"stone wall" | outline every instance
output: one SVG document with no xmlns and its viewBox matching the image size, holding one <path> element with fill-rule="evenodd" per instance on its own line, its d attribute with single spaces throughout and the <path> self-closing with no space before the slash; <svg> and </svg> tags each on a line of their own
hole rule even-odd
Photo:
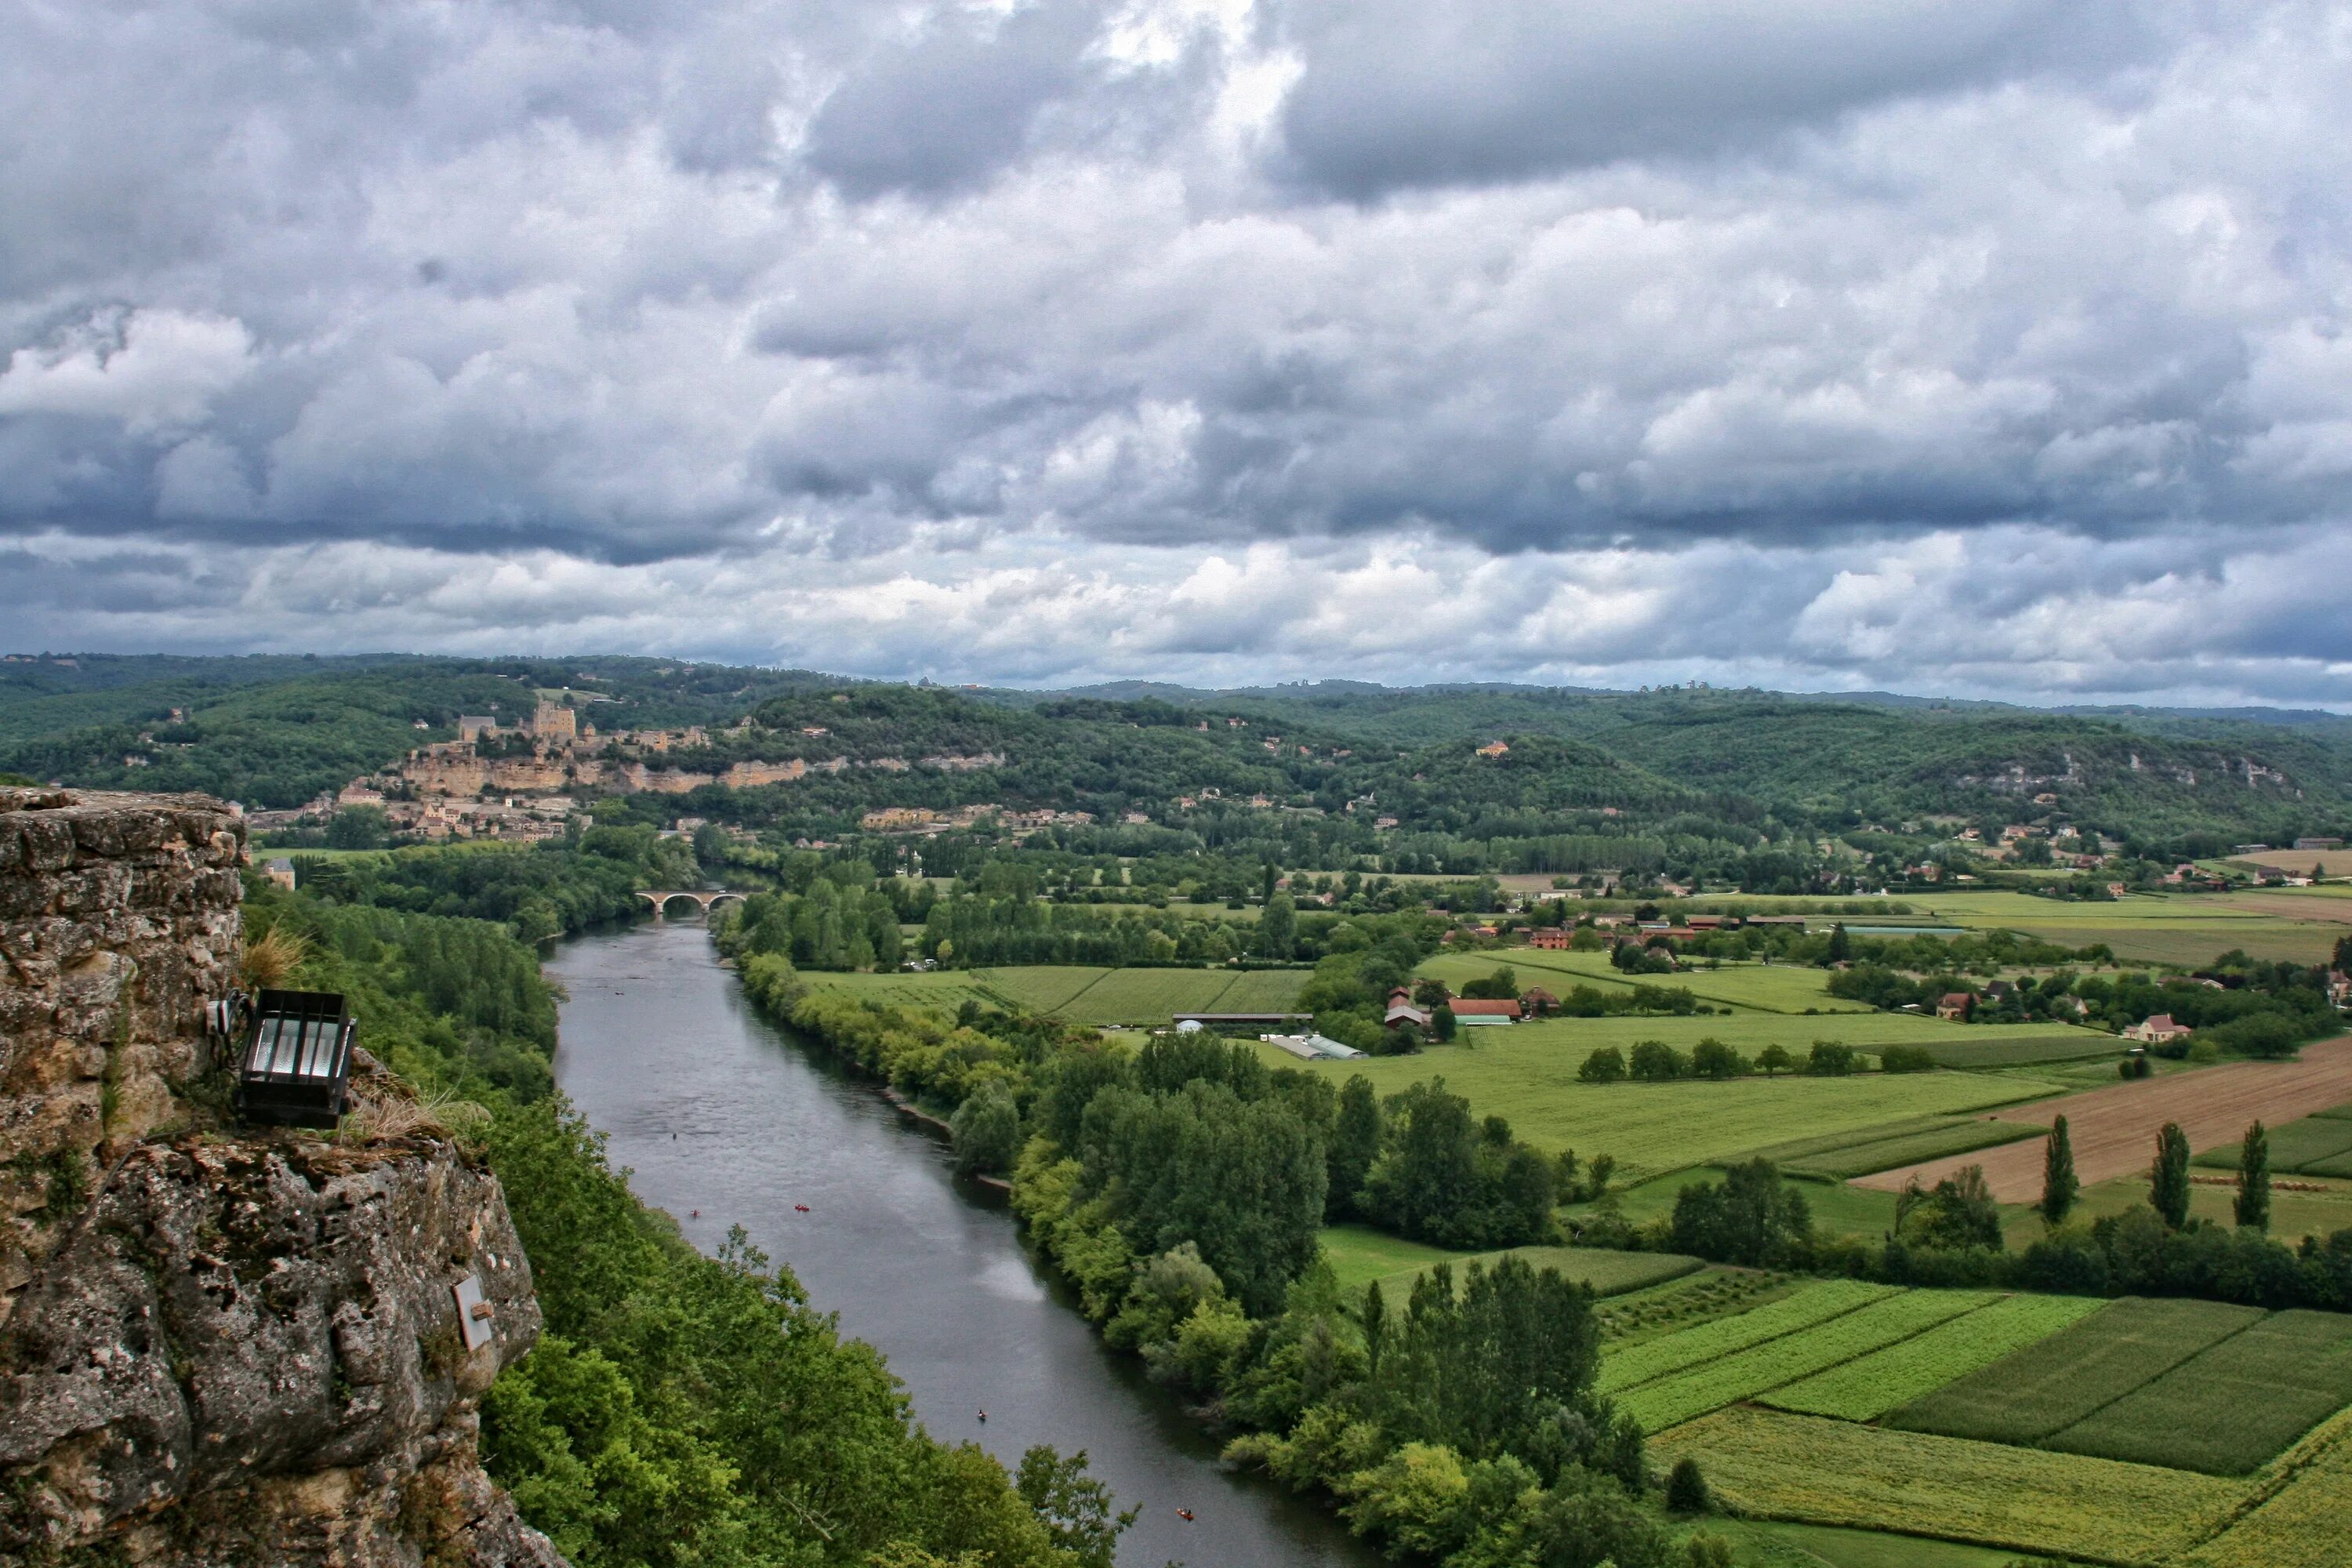
<svg viewBox="0 0 2352 1568">
<path fill-rule="evenodd" d="M 530 1271 L 495 1176 L 415 1110 L 370 1122 L 407 1133 L 370 1137 L 242 1127 L 226 1120 L 226 1077 L 205 1036 L 205 1007 L 231 986 L 241 954 L 239 821 L 206 799 L 0 789 L 0 1154 L 7 1220 L 0 1266 L 0 1563 L 339 1568 L 562 1568 L 562 1560 L 480 1468 L 478 1403 L 500 1370 L 533 1345 L 541 1326 Z M 452 1287 L 470 1274 L 489 1306 L 487 1339 L 468 1350 Z M 354 1090 L 382 1106 L 407 1094 L 361 1051 Z"/>
</svg>

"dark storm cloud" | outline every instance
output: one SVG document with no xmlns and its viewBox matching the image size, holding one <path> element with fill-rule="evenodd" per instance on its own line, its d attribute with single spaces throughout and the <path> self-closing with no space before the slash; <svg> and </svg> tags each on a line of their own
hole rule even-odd
<svg viewBox="0 0 2352 1568">
<path fill-rule="evenodd" d="M 1686 0 L 1686 4 L 1231 0 L 409 4 L 273 0 L 70 7 L 0 4 L 0 573 L 47 595 L 51 641 L 80 625 L 193 647 L 236 635 L 494 647 L 502 634 L 744 654 L 802 629 L 875 668 L 984 659 L 996 673 L 1337 658 L 1394 674 L 1733 670 L 1830 685 L 1952 668 L 1979 681 L 2137 690 L 2205 660 L 2217 689 L 2319 691 L 2352 678 L 2352 634 L 2295 563 L 2345 550 L 2352 447 L 2352 37 L 2320 3 Z"/>
</svg>

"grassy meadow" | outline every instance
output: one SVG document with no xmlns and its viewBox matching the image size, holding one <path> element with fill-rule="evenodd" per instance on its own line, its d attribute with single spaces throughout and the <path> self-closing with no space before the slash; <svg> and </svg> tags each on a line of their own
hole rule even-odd
<svg viewBox="0 0 2352 1568">
<path fill-rule="evenodd" d="M 1304 1065 L 1339 1082 L 1360 1071 L 1384 1095 L 1435 1077 L 1469 1100 L 1475 1112 L 1504 1114 L 1518 1134 L 1543 1150 L 1611 1153 L 1632 1180 L 1717 1162 L 1790 1139 L 1866 1129 L 1910 1119 L 1989 1109 L 2052 1093 L 2053 1085 L 2024 1074 L 1935 1071 L 1895 1076 L 1868 1073 L 1842 1078 L 1806 1077 L 1596 1085 L 1579 1081 L 1575 1071 L 1588 1051 L 1563 1044 L 1563 1032 L 1586 1026 L 1609 1033 L 1608 1044 L 1662 1037 L 1685 1050 L 1695 1040 L 1722 1020 L 1647 1019 L 1528 1025 L 1465 1034 L 1466 1042 L 1408 1056 Z M 1261 1047 L 1271 1065 L 1300 1066 L 1294 1058 Z M 1835 1025 L 1847 1019 L 1802 1019 L 1805 1026 Z M 1798 1020 L 1760 1019 L 1775 1029 Z M 1752 1051 L 1759 1044 L 1744 1037 L 1734 1043 Z"/>
<path fill-rule="evenodd" d="M 893 1005 L 929 1005 L 953 1009 L 968 997 L 1062 1016 L 1080 1023 L 1098 1025 L 1166 1025 L 1171 1014 L 1182 1012 L 1275 1012 L 1291 1009 L 1309 973 L 1303 970 L 1234 971 L 1219 969 L 1125 968 L 1040 965 L 920 973 L 847 973 L 804 971 L 802 979 L 814 985 L 842 990 Z"/>
</svg>

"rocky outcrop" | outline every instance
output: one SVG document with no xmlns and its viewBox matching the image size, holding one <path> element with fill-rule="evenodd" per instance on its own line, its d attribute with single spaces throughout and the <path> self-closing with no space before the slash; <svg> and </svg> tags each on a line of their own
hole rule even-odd
<svg viewBox="0 0 2352 1568">
<path fill-rule="evenodd" d="M 232 984 L 240 941 L 238 868 L 245 851 L 242 823 L 218 803 L 200 796 L 163 796 L 0 788 L 0 1323 L 100 1171 L 133 1142 L 188 1116 L 184 1090 L 208 1067 L 203 1012 Z"/>
<path fill-rule="evenodd" d="M 555 1568 L 562 1561 L 479 1468 L 478 1401 L 503 1366 L 529 1351 L 541 1327 L 529 1269 L 495 1177 L 420 1117 L 378 1119 L 425 1126 L 411 1136 L 358 1140 L 223 1123 L 225 1076 L 203 1033 L 204 1005 L 226 991 L 238 952 L 239 824 L 213 802 L 178 798 L 0 791 L 0 1136 L 18 1181 L 8 1189 L 11 1289 L 0 1329 L 0 1562 L 403 1568 Z M 471 1276 L 489 1312 L 469 1349 L 454 1286 Z M 361 1090 L 387 1100 L 405 1092 L 363 1060 Z"/>
</svg>

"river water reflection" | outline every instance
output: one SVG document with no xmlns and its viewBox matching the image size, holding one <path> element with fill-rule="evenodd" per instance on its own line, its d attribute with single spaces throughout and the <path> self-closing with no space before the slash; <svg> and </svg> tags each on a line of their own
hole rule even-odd
<svg viewBox="0 0 2352 1568">
<path fill-rule="evenodd" d="M 1155 1568 L 1174 1559 L 1197 1568 L 1291 1564 L 1369 1568 L 1379 1560 L 1320 1509 L 1258 1479 L 1222 1472 L 1214 1447 L 1128 1359 L 1108 1352 L 1025 1255 L 1010 1215 L 960 1189 L 939 1141 L 906 1124 L 871 1087 L 756 1017 L 698 925 L 667 925 L 587 936 L 559 947 L 545 968 L 567 990 L 555 1075 L 647 1203 L 669 1210 L 698 1246 L 715 1251 L 733 1224 L 798 1276 L 816 1307 L 839 1313 L 842 1331 L 880 1348 L 935 1436 L 976 1439 L 1011 1466 L 1032 1443 L 1088 1452 L 1092 1469 L 1142 1514 L 1119 1551 L 1121 1568 Z"/>
</svg>

